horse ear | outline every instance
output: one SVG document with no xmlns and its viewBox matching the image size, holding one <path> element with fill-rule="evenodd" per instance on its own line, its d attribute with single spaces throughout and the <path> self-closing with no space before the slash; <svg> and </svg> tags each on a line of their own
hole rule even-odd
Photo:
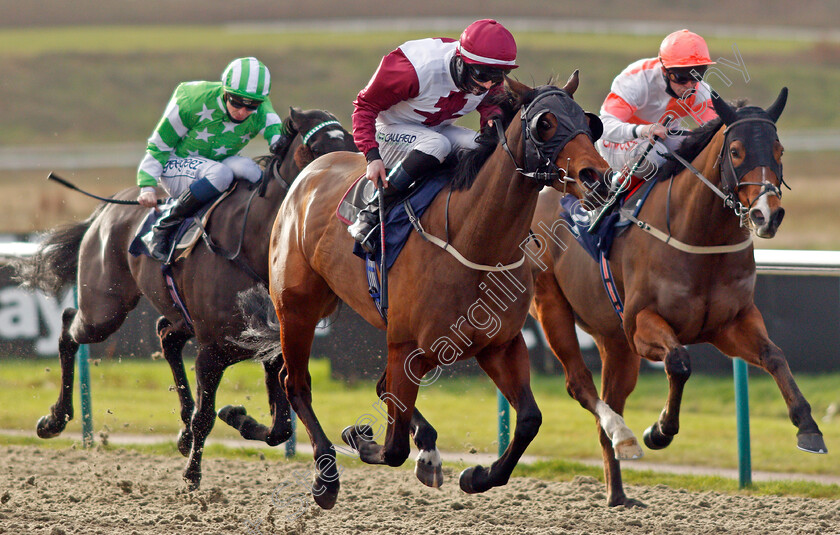
<svg viewBox="0 0 840 535">
<path fill-rule="evenodd" d="M 296 130 L 299 130 L 300 125 L 299 124 L 299 119 L 304 113 L 302 109 L 298 107 L 290 106 L 290 113 L 289 118 L 291 119 L 292 123 Z"/>
<path fill-rule="evenodd" d="M 766 111 L 774 123 L 777 121 L 785 107 L 788 94 L 788 87 L 783 87 L 775 102 L 769 107 Z"/>
<path fill-rule="evenodd" d="M 599 116 L 593 113 L 589 112 L 585 112 L 585 115 L 587 118 L 593 142 L 597 141 L 603 133 L 604 128 Z"/>
<path fill-rule="evenodd" d="M 571 97 L 577 89 L 579 85 L 579 71 L 577 68 L 570 77 L 565 85 L 562 89 Z"/>
<path fill-rule="evenodd" d="M 505 77 L 505 82 L 509 90 L 516 95 L 521 96 L 530 91 L 532 89 L 525 84 L 518 81 L 508 77 Z"/>
<path fill-rule="evenodd" d="M 734 109 L 720 97 L 718 93 L 712 90 L 712 103 L 715 110 L 718 115 L 727 126 L 733 123 L 737 120 L 737 115 Z"/>
</svg>

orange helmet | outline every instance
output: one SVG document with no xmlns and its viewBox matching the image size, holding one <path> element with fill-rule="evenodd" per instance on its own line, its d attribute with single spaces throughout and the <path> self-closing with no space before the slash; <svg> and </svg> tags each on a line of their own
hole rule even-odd
<svg viewBox="0 0 840 535">
<path fill-rule="evenodd" d="M 658 56 L 665 69 L 716 64 L 711 60 L 707 44 L 702 37 L 686 29 L 684 29 L 668 35 L 661 43 Z"/>
</svg>

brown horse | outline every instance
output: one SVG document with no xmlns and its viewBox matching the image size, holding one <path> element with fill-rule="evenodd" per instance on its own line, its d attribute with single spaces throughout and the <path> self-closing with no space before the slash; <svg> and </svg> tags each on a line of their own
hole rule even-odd
<svg viewBox="0 0 840 535">
<path fill-rule="evenodd" d="M 760 238 L 773 238 L 785 212 L 781 205 L 781 146 L 774 126 L 786 103 L 786 87 L 771 108 L 745 107 L 736 110 L 717 97 L 712 100 L 719 117 L 693 132 L 678 153 L 708 179 L 709 186 L 676 161 L 663 167 L 634 225 L 616 239 L 609 256 L 613 277 L 624 304 L 623 323 L 603 288 L 598 265 L 570 235 L 560 237 L 558 195 L 541 195 L 533 228 L 553 228 L 554 239 L 548 240 L 550 254 L 542 254 L 546 270 L 536 270 L 534 314 L 540 321 L 551 347 L 564 367 L 568 392 L 598 419 L 609 505 L 633 505 L 639 503 L 624 496 L 616 443 L 633 437 L 619 415 L 636 383 L 641 358 L 663 362 L 669 382 L 668 401 L 657 422 L 644 433 L 645 444 L 652 449 L 664 449 L 678 432 L 680 403 L 684 385 L 690 374 L 690 360 L 684 344 L 711 343 L 726 355 L 740 358 L 767 371 L 776 380 L 798 433 L 798 447 L 806 451 L 826 453 L 825 444 L 807 403 L 794 380 L 782 351 L 769 339 L 762 316 L 754 304 L 755 265 L 748 224 Z M 585 367 L 575 335 L 575 322 L 595 338 L 603 363 L 600 401 L 589 370 Z M 669 243 L 647 234 L 658 230 L 671 235 Z"/>
<path fill-rule="evenodd" d="M 266 179 L 264 197 L 256 196 L 258 190 L 240 185 L 213 212 L 206 226 L 214 242 L 229 251 L 240 250 L 236 263 L 212 252 L 208 247 L 197 246 L 189 257 L 173 265 L 174 278 L 194 324 L 190 328 L 168 292 L 159 263 L 145 256 L 133 257 L 127 251 L 135 231 L 149 211 L 141 207 L 110 204 L 100 205 L 87 221 L 53 231 L 44 239 L 35 255 L 18 263 L 19 278 L 27 285 L 55 292 L 69 284 L 77 284 L 80 308 L 66 308 L 59 343 L 62 379 L 58 400 L 37 424 L 38 437 L 51 438 L 59 435 L 73 416 L 72 396 L 75 354 L 80 344 L 100 343 L 116 331 L 144 295 L 162 315 L 157 326 L 163 353 L 172 370 L 181 407 L 180 415 L 184 426 L 178 437 L 179 451 L 190 458 L 183 477 L 192 489 L 200 486 L 202 448 L 215 420 L 215 395 L 225 367 L 253 357 L 252 353 L 231 342 L 245 328 L 244 318 L 237 312 L 236 293 L 267 282 L 269 226 L 299 169 L 318 156 L 337 150 L 356 150 L 352 137 L 328 111 L 292 109 L 285 123 L 287 130 L 298 133 L 283 161 L 266 157 Z M 254 422 L 241 407 L 225 407 L 225 421 L 238 428 L 245 438 L 261 440 L 275 446 L 290 437 L 289 404 L 277 378 L 282 364 L 277 358 L 264 362 L 266 382 L 273 421 L 271 429 Z M 196 361 L 197 405 L 193 400 L 182 359 L 182 346 L 194 335 L 199 348 Z M 138 193 L 135 187 L 116 194 L 115 199 L 135 199 Z"/>
<path fill-rule="evenodd" d="M 526 242 L 539 191 L 544 185 L 565 188 L 558 178 L 575 177 L 569 189 L 579 196 L 602 184 L 608 165 L 594 150 L 590 120 L 571 98 L 578 84 L 576 72 L 562 90 L 548 85 L 533 90 L 509 79 L 510 101 L 502 124 L 511 121 L 514 111 L 522 111 L 522 121 L 512 121 L 501 137 L 489 128 L 479 137 L 486 142 L 462 160 L 448 196 L 439 194 L 420 220 L 427 234 L 448 237 L 447 252 L 412 234 L 389 273 L 391 304 L 386 325 L 370 297 L 362 260 L 352 255 L 353 241 L 333 213 L 348 187 L 365 172 L 366 162 L 360 154 L 334 153 L 318 160 L 304 170 L 277 215 L 271 240 L 270 265 L 270 294 L 280 322 L 280 343 L 286 370 L 285 385 L 288 398 L 311 437 L 317 466 L 312 496 L 323 509 L 334 506 L 339 489 L 335 450 L 313 412 L 308 363 L 315 325 L 344 301 L 375 327 L 387 330 L 388 358 L 384 379 L 378 386 L 379 397 L 387 403 L 387 429 L 384 446 L 376 443 L 369 426 L 351 426 L 341 434 L 367 464 L 402 465 L 409 453 L 409 434 L 413 435 L 420 452 L 416 474 L 427 486 L 441 485 L 440 457 L 433 445 L 435 436 L 427 436 L 431 446 L 417 433 L 419 414 L 415 410 L 416 395 L 428 371 L 473 356 L 517 411 L 516 432 L 508 449 L 490 468 L 472 467 L 461 473 L 460 487 L 469 494 L 505 484 L 513 468 L 540 427 L 541 415 L 530 389 L 529 362 L 521 331 L 528 309 L 533 285 L 519 245 Z M 448 252 L 454 249 L 461 254 L 468 267 Z"/>
</svg>

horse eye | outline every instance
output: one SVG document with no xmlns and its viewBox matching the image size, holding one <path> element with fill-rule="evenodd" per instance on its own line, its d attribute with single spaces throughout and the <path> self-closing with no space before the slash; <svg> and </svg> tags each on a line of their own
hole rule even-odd
<svg viewBox="0 0 840 535">
<path fill-rule="evenodd" d="M 733 156 L 738 156 L 738 150 L 735 148 L 731 148 L 730 150 L 730 154 Z"/>
</svg>

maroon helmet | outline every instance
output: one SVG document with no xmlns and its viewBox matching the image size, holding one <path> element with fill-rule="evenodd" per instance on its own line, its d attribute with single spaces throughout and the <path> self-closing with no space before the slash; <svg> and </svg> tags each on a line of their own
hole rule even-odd
<svg viewBox="0 0 840 535">
<path fill-rule="evenodd" d="M 492 19 L 482 19 L 471 24 L 462 32 L 457 49 L 457 54 L 461 56 L 466 63 L 482 65 L 507 70 L 519 67 L 515 63 L 517 51 L 516 43 L 513 36 L 503 25 Z"/>
</svg>

